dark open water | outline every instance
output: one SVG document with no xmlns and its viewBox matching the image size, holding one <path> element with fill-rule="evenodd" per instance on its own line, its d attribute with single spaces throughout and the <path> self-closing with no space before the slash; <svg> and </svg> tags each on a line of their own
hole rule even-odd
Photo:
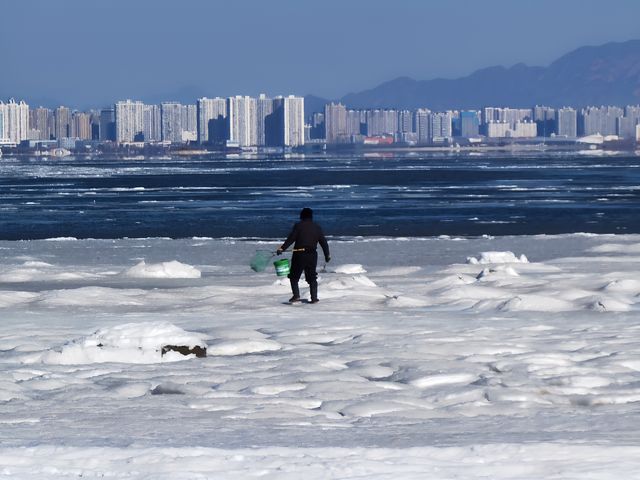
<svg viewBox="0 0 640 480">
<path fill-rule="evenodd" d="M 135 159 L 97 158 L 0 158 L 0 239 L 9 240 L 71 236 L 81 238 L 163 237 L 283 237 L 294 222 L 301 207 L 310 206 L 327 234 L 334 236 L 395 236 L 551 234 L 581 232 L 608 233 L 640 233 L 640 156 L 609 156 L 589 157 L 576 154 L 526 156 L 402 154 L 383 155 L 321 155 L 301 157 L 263 157 L 257 158 L 187 157 Z"/>
</svg>

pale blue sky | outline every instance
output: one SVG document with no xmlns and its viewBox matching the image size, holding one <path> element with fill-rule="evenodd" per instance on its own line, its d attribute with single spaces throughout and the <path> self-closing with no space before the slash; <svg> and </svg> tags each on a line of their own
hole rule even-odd
<svg viewBox="0 0 640 480">
<path fill-rule="evenodd" d="M 321 1 L 293 0 L 0 0 L 0 97 L 25 97 L 33 102 L 47 99 L 78 107 L 99 106 L 120 98 L 178 97 L 180 90 L 211 96 L 241 94 L 314 94 L 330 98 L 365 89 L 401 75 L 420 79 L 463 76 L 483 67 L 523 62 L 529 65 L 545 65 L 577 47 L 640 38 L 640 1 L 636 0 L 325 0 Z"/>
</svg>

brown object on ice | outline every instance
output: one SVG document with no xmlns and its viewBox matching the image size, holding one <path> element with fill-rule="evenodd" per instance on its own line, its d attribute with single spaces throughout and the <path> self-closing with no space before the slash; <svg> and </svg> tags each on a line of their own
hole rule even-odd
<svg viewBox="0 0 640 480">
<path fill-rule="evenodd" d="M 161 351 L 161 355 L 163 356 L 170 351 L 175 351 L 181 354 L 186 356 L 194 353 L 196 357 L 201 358 L 206 357 L 206 348 L 198 346 L 193 347 L 183 346 L 167 345 L 162 347 Z"/>
</svg>

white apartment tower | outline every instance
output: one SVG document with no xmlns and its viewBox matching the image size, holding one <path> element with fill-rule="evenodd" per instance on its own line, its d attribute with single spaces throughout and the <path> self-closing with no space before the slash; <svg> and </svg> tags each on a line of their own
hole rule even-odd
<svg viewBox="0 0 640 480">
<path fill-rule="evenodd" d="M 269 126 L 268 128 L 269 117 L 273 114 L 274 108 L 274 100 L 268 97 L 264 94 L 260 94 L 259 98 L 256 101 L 256 129 L 257 145 L 264 146 L 269 143 L 268 134 Z"/>
<path fill-rule="evenodd" d="M 557 110 L 556 115 L 556 121 L 557 135 L 572 138 L 577 137 L 577 112 L 574 108 L 565 107 Z"/>
<path fill-rule="evenodd" d="M 183 104 L 176 102 L 163 102 L 161 105 L 161 124 L 162 140 L 165 142 L 178 143 L 182 143 L 183 139 Z"/>
<path fill-rule="evenodd" d="M 414 119 L 415 123 L 415 130 L 417 137 L 417 143 L 423 145 L 431 142 L 430 118 L 431 112 L 427 109 L 418 109 L 415 113 Z"/>
<path fill-rule="evenodd" d="M 139 101 L 126 100 L 115 103 L 116 142 L 119 144 L 133 142 L 144 135 L 144 104 Z"/>
<path fill-rule="evenodd" d="M 332 103 L 326 105 L 324 114 L 325 120 L 325 138 L 327 144 L 335 144 L 340 142 L 347 133 L 347 111 L 344 105 L 337 103 L 338 104 Z"/>
<path fill-rule="evenodd" d="M 304 135 L 304 98 L 291 95 L 282 99 L 284 110 L 284 140 L 283 145 L 286 147 L 296 147 L 304 145 L 305 136 Z"/>
<path fill-rule="evenodd" d="M 430 131 L 431 139 L 431 143 L 442 143 L 448 140 L 452 137 L 452 116 L 450 112 L 441 112 L 439 113 L 432 113 L 429 118 Z"/>
<path fill-rule="evenodd" d="M 144 105 L 144 130 L 143 130 L 145 142 L 159 142 L 162 140 L 161 119 L 161 115 L 160 106 L 156 105 Z"/>
<path fill-rule="evenodd" d="M 256 99 L 248 96 L 235 96 L 227 99 L 228 122 L 228 141 L 236 143 L 241 147 L 257 146 Z"/>
<path fill-rule="evenodd" d="M 18 143 L 29 138 L 29 107 L 23 100 L 18 103 L 13 99 L 9 99 L 8 103 L 0 102 L 0 116 L 2 117 L 0 131 L 0 141 L 6 143 L 20 144 Z"/>
<path fill-rule="evenodd" d="M 197 136 L 199 144 L 210 143 L 208 142 L 216 143 L 224 141 L 223 131 L 224 125 L 227 115 L 227 109 L 226 100 L 218 97 L 211 99 L 205 97 L 197 100 Z"/>
</svg>

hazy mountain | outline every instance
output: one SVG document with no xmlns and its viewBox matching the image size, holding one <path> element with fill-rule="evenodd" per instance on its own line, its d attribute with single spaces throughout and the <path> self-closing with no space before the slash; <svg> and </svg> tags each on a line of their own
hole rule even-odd
<svg viewBox="0 0 640 480">
<path fill-rule="evenodd" d="M 612 104 L 621 106 L 640 103 L 640 39 L 622 43 L 610 43 L 600 46 L 580 48 L 558 59 L 547 67 L 531 67 L 520 63 L 509 68 L 497 66 L 479 70 L 468 76 L 456 79 L 438 79 L 419 81 L 406 77 L 401 77 L 365 91 L 346 95 L 339 100 L 349 107 L 356 108 L 374 107 L 415 109 L 421 107 L 427 107 L 435 110 L 480 108 L 487 105 L 521 107 L 529 107 L 536 104 L 560 107 L 564 105 L 577 106 Z M 314 98 L 313 105 L 318 104 L 318 99 Z"/>
</svg>

